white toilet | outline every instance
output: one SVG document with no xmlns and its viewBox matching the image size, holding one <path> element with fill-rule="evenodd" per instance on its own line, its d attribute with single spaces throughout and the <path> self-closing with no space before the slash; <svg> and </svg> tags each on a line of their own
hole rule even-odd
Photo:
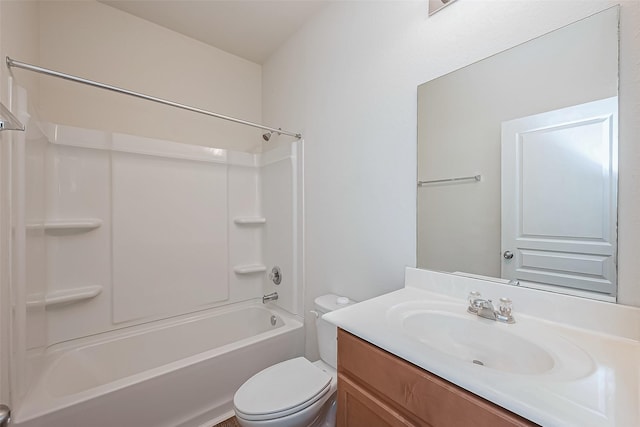
<svg viewBox="0 0 640 427">
<path fill-rule="evenodd" d="M 238 423 L 244 427 L 334 427 L 336 418 L 337 362 L 337 330 L 335 326 L 321 319 L 322 314 L 344 307 L 353 303 L 347 298 L 329 294 L 315 299 L 317 336 L 321 360 L 312 363 L 304 357 L 294 358 L 266 368 L 249 379 L 239 388 L 234 397 L 234 408 Z"/>
</svg>

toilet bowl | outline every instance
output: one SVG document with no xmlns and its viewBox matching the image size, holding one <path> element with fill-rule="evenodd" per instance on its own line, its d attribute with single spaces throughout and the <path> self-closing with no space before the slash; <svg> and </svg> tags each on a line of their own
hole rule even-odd
<svg viewBox="0 0 640 427">
<path fill-rule="evenodd" d="M 261 371 L 249 379 L 239 388 L 234 397 L 234 409 L 238 423 L 243 427 L 334 427 L 336 412 L 337 368 L 337 328 L 321 319 L 322 314 L 353 304 L 349 299 L 331 294 L 316 298 L 315 303 L 316 324 L 321 360 L 312 362 L 303 357 L 294 358 L 271 366 Z"/>
</svg>

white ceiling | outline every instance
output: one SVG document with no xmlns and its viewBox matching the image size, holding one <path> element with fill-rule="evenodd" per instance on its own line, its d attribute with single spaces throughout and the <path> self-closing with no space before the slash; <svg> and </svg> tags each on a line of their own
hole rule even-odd
<svg viewBox="0 0 640 427">
<path fill-rule="evenodd" d="M 329 2 L 328 0 L 99 0 L 100 2 L 121 10 L 254 62 L 261 64 L 310 18 Z"/>
</svg>

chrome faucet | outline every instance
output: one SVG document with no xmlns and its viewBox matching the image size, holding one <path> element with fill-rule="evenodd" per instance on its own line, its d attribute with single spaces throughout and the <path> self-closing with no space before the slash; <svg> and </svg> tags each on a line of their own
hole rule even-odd
<svg viewBox="0 0 640 427">
<path fill-rule="evenodd" d="M 477 306 L 476 314 L 481 317 L 492 320 L 496 320 L 496 311 L 491 300 L 486 300 L 480 299 L 476 301 Z"/>
<path fill-rule="evenodd" d="M 477 316 L 491 320 L 498 321 L 510 324 L 515 323 L 515 320 L 512 314 L 512 301 L 508 298 L 500 298 L 500 305 L 498 309 L 494 307 L 492 300 L 487 300 L 479 298 L 480 294 L 474 291 L 470 294 L 469 305 L 467 311 L 472 314 L 476 314 Z"/>
<path fill-rule="evenodd" d="M 263 296 L 262 300 L 263 304 L 265 304 L 269 301 L 274 301 L 278 300 L 278 296 L 277 292 L 272 292 L 272 293 L 264 295 Z"/>
</svg>

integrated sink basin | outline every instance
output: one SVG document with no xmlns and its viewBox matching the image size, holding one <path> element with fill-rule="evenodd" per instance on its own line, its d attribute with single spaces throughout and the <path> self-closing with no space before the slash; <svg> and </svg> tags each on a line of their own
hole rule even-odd
<svg viewBox="0 0 640 427">
<path fill-rule="evenodd" d="M 450 313 L 434 311 L 423 311 L 406 316 L 401 324 L 406 333 L 444 353 L 459 359 L 497 370 L 520 374 L 540 374 L 550 371 L 555 365 L 553 357 L 544 349 L 532 342 L 506 331 L 501 324 L 468 316 L 458 316 Z"/>
<path fill-rule="evenodd" d="M 388 309 L 386 318 L 390 325 L 400 333 L 422 343 L 428 348 L 452 357 L 463 363 L 472 363 L 481 367 L 507 374 L 560 376 L 564 378 L 578 378 L 590 374 L 595 366 L 590 356 L 580 348 L 561 336 L 554 334 L 547 329 L 540 329 L 538 325 L 529 320 L 513 324 L 506 324 L 481 318 L 466 312 L 466 307 L 459 304 L 436 302 L 409 302 L 396 305 Z"/>
</svg>

